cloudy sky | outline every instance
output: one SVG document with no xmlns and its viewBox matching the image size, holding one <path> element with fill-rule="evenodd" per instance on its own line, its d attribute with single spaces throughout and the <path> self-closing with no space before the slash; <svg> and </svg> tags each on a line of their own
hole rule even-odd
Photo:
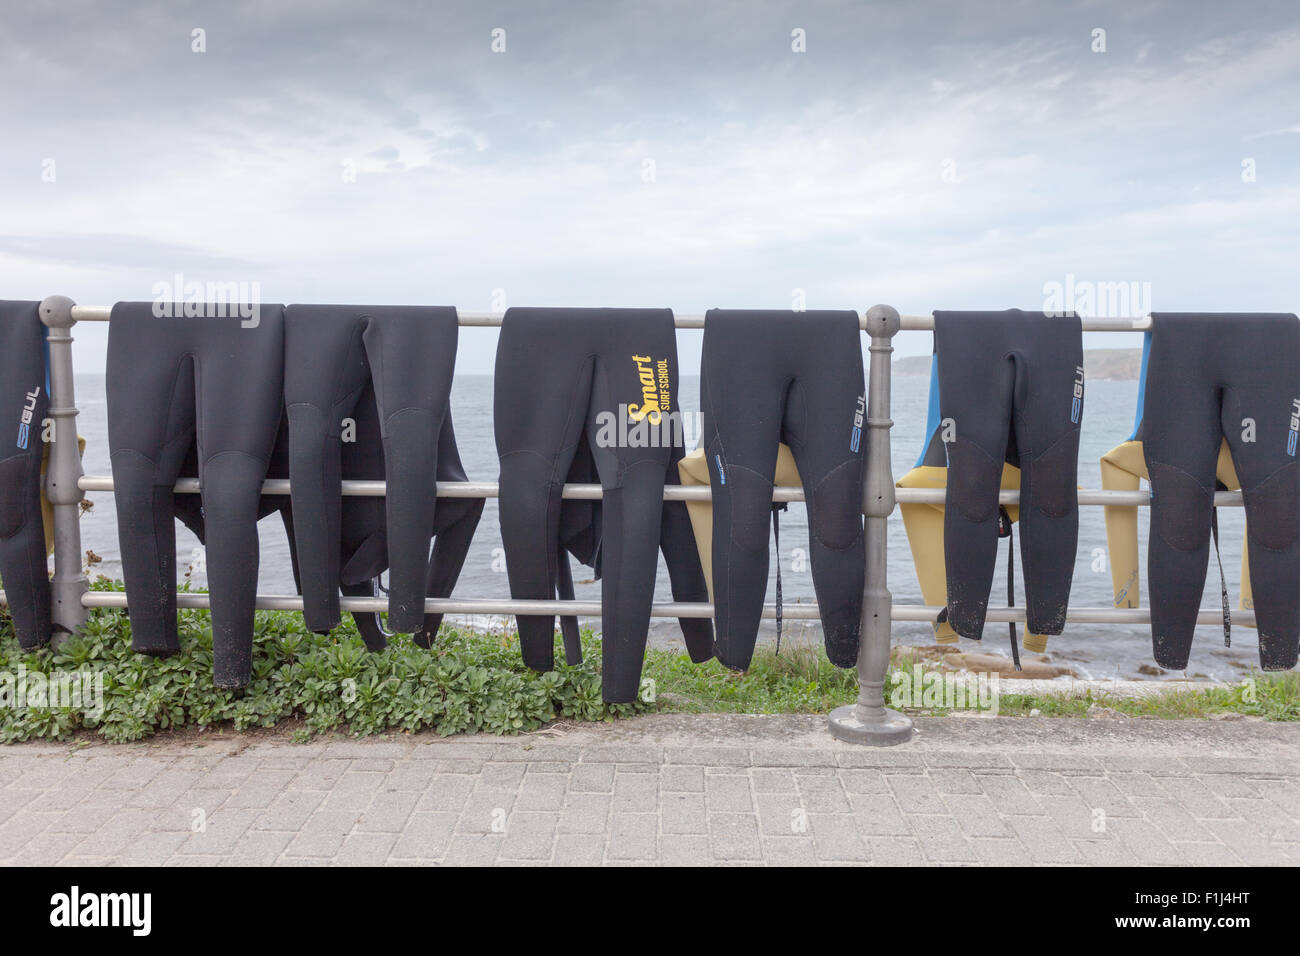
<svg viewBox="0 0 1300 956">
<path fill-rule="evenodd" d="M 179 272 L 192 281 L 260 282 L 262 301 L 453 304 L 472 312 L 506 304 L 788 308 L 800 289 L 809 308 L 861 308 L 882 300 L 915 314 L 938 308 L 1042 308 L 1046 282 L 1149 282 L 1155 309 L 1300 309 L 1300 9 L 1290 0 L 1229 4 L 1201 2 L 1012 3 L 574 2 L 98 3 L 73 3 L 7 5 L 0 29 L 0 297 L 39 298 L 58 291 L 89 305 L 151 297 L 154 284 Z M 463 334 L 460 371 L 491 371 L 493 332 Z M 78 370 L 102 369 L 104 327 L 80 327 Z M 928 335 L 901 338 L 900 353 L 929 351 Z M 683 368 L 695 366 L 694 344 L 683 341 Z"/>
</svg>

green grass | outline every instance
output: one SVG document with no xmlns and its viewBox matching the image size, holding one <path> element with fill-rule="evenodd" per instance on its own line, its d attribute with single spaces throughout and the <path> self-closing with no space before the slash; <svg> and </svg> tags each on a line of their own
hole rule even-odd
<svg viewBox="0 0 1300 956">
<path fill-rule="evenodd" d="M 432 652 L 418 647 L 406 636 L 397 636 L 385 652 L 367 652 L 350 619 L 328 636 L 305 631 L 300 613 L 259 611 L 256 616 L 253 681 L 240 692 L 211 687 L 212 647 L 207 611 L 179 611 L 180 653 L 164 659 L 139 655 L 130 651 L 130 623 L 124 611 L 92 610 L 86 627 L 55 650 L 21 651 L 4 609 L 0 607 L 0 742 L 92 735 L 119 743 L 179 729 L 226 727 L 238 731 L 269 727 L 303 740 L 329 731 L 365 735 L 387 732 L 486 733 L 511 734 L 535 730 L 554 720 L 605 721 L 652 711 L 682 713 L 821 714 L 857 698 L 856 674 L 833 667 L 819 647 L 759 648 L 747 673 L 732 673 L 714 661 L 697 666 L 675 651 L 650 650 L 645 660 L 646 699 L 623 705 L 604 704 L 600 691 L 600 638 L 584 631 L 585 663 L 570 668 L 557 648 L 557 670 L 541 675 L 523 667 L 514 635 L 492 635 L 444 627 Z M 1101 708 L 1108 716 L 1190 718 L 1235 714 L 1281 721 L 1300 720 L 1300 674 L 1256 675 L 1239 684 L 1204 690 L 1180 690 L 1142 699 L 1001 694 L 997 703 L 1001 716 L 1093 717 Z M 41 705 L 39 700 L 17 708 L 9 697 L 21 674 L 88 673 L 102 682 L 102 707 Z M 894 663 L 909 674 L 919 658 L 901 647 Z M 944 708 L 907 708 L 907 713 L 943 715 Z M 122 586 L 100 580 L 94 589 L 113 590 Z"/>
</svg>

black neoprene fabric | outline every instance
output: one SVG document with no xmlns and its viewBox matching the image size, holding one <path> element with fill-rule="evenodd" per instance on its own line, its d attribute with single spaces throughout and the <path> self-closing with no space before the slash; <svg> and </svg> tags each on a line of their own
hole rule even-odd
<svg viewBox="0 0 1300 956">
<path fill-rule="evenodd" d="M 351 594 L 369 593 L 369 582 L 387 566 L 390 571 L 388 623 L 394 631 L 419 633 L 429 640 L 423 604 L 430 588 L 439 597 L 448 596 L 461 568 L 483 504 L 481 499 L 449 499 L 439 505 L 434 480 L 464 480 L 448 405 L 459 331 L 455 308 L 292 305 L 286 312 L 285 404 L 289 425 L 289 456 L 297 556 L 302 579 L 306 624 L 313 631 L 327 631 L 339 623 L 339 585 Z M 345 508 L 340 482 L 344 479 L 388 481 L 384 500 L 351 498 Z M 438 543 L 431 563 L 428 549 L 436 532 Z"/>
<path fill-rule="evenodd" d="M 500 463 L 500 517 L 511 595 L 515 599 L 554 599 L 562 585 L 564 550 L 596 569 L 602 580 L 603 697 L 610 702 L 628 702 L 638 694 L 656 575 L 658 549 L 663 548 L 676 601 L 707 602 L 707 590 L 684 503 L 663 501 L 664 484 L 677 484 L 676 463 L 683 455 L 680 428 L 665 438 L 678 414 L 677 350 L 671 310 L 510 308 L 505 314 L 496 357 L 494 424 Z M 523 662 L 535 670 L 550 670 L 554 663 L 554 616 L 518 615 Z M 681 619 L 681 625 L 692 660 L 708 660 L 712 653 L 712 627 L 706 619 Z M 562 484 L 598 481 L 603 486 L 603 501 L 561 500 Z"/>
<path fill-rule="evenodd" d="M 1009 310 L 1001 312 L 935 312 L 935 343 L 938 365 L 941 429 L 947 453 L 944 537 L 949 623 L 960 636 L 979 639 L 983 631 L 996 560 L 1001 521 L 998 501 L 1004 461 L 1020 467 L 1019 525 L 1028 630 L 1036 634 L 1055 635 L 1063 631 L 1074 567 L 1078 536 L 1077 465 L 1080 423 L 1083 411 L 1082 327 L 1078 317 Z"/>
<path fill-rule="evenodd" d="M 175 518 L 172 490 L 193 445 L 201 487 L 214 650 L 213 682 L 217 687 L 241 688 L 250 680 L 253 621 L 259 554 L 256 521 L 263 508 L 260 492 L 279 429 L 283 401 L 284 313 L 282 305 L 260 305 L 255 322 L 246 322 L 230 309 L 224 317 L 155 317 L 151 302 L 117 303 L 111 313 L 106 374 L 108 429 L 123 572 L 128 595 L 133 647 L 137 652 L 164 655 L 177 652 Z M 208 307 L 205 314 L 215 316 L 220 310 Z"/>
<path fill-rule="evenodd" d="M 1295 667 L 1300 636 L 1300 545 L 1297 526 L 1297 501 L 1300 485 L 1296 443 L 1300 428 L 1300 322 L 1294 314 L 1204 314 L 1154 313 L 1141 430 L 1152 493 L 1148 567 L 1154 658 L 1163 667 L 1180 670 L 1187 666 L 1208 563 L 1218 453 L 1226 437 L 1242 490 L 1247 520 L 1247 543 L 1261 666 L 1268 671 Z"/>
<path fill-rule="evenodd" d="M 45 328 L 39 317 L 37 302 L 0 301 L 0 411 L 6 424 L 0 438 L 0 580 L 20 644 L 25 649 L 37 648 L 49 641 L 51 629 L 51 601 L 40 499 L 43 420 L 49 407 L 45 349 Z"/>
<path fill-rule="evenodd" d="M 802 482 L 808 515 L 811 570 L 828 658 L 839 667 L 856 666 L 865 571 L 862 507 L 862 473 L 864 462 L 864 376 L 858 315 L 851 311 L 778 311 L 710 310 L 706 316 L 701 378 L 701 406 L 713 501 L 713 573 L 717 659 L 727 667 L 744 670 L 750 665 L 762 614 L 768 576 L 772 493 L 779 442 L 790 446 Z"/>
</svg>

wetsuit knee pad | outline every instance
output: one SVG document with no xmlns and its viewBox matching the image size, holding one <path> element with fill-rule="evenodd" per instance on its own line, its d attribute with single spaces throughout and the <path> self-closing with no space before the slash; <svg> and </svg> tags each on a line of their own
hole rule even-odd
<svg viewBox="0 0 1300 956">
<path fill-rule="evenodd" d="M 959 439 L 948 444 L 948 459 L 946 508 L 955 508 L 960 516 L 971 522 L 982 523 L 994 520 L 998 517 L 998 497 L 1001 487 L 1002 463 L 996 460 L 975 442 Z"/>
<path fill-rule="evenodd" d="M 1077 512 L 1077 489 L 1078 432 L 1070 432 L 1060 438 L 1025 467 L 1032 470 L 1032 509 L 1054 518 L 1060 518 Z"/>
<path fill-rule="evenodd" d="M 1286 549 L 1295 542 L 1297 535 L 1297 499 L 1300 494 L 1300 461 L 1285 465 L 1268 478 L 1245 493 L 1251 498 L 1254 509 L 1267 514 L 1269 520 L 1250 522 L 1247 529 L 1249 538 L 1266 548 L 1277 551 Z"/>
<path fill-rule="evenodd" d="M 1213 492 L 1182 469 L 1156 462 L 1148 462 L 1148 469 L 1152 487 L 1156 493 L 1152 500 L 1151 531 L 1170 547 L 1183 552 L 1196 551 L 1205 546 L 1210 536 L 1211 531 L 1208 519 L 1213 500 Z M 1190 514 L 1207 516 L 1204 522 L 1187 520 Z"/>
<path fill-rule="evenodd" d="M 730 545 L 757 554 L 767 553 L 769 544 L 771 514 L 772 482 L 747 468 L 728 461 L 726 471 L 731 503 Z"/>
<path fill-rule="evenodd" d="M 844 462 L 829 473 L 812 491 L 809 519 L 810 531 L 824 547 L 837 551 L 845 550 L 857 542 L 862 536 L 861 514 L 862 498 L 862 459 L 852 459 Z"/>
</svg>

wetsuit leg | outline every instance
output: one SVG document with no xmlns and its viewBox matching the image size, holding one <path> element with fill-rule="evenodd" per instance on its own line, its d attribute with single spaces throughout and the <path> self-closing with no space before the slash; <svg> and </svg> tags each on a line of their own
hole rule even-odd
<svg viewBox="0 0 1300 956">
<path fill-rule="evenodd" d="M 45 329 L 39 317 L 39 302 L 0 301 L 0 401 L 7 423 L 0 439 L 0 580 L 19 641 L 24 650 L 44 645 L 51 635 L 51 602 L 40 498 L 43 423 L 49 406 L 45 354 Z"/>
<path fill-rule="evenodd" d="M 945 313 L 935 313 L 937 367 L 940 378 L 940 434 L 947 452 L 948 483 L 945 496 L 944 529 L 948 622 L 960 636 L 981 639 L 997 557 L 1000 524 L 998 498 L 1012 419 L 1015 367 L 1003 336 L 994 337 L 992 323 L 962 316 L 947 322 Z"/>
<path fill-rule="evenodd" d="M 128 596 L 132 649 L 137 653 L 168 655 L 179 651 L 176 615 L 176 566 L 175 513 L 172 489 L 193 446 L 196 423 L 194 359 L 176 331 L 170 335 L 162 323 L 200 320 L 156 319 L 132 304 L 119 303 L 112 311 L 106 362 L 106 391 L 109 446 L 123 578 Z"/>
<path fill-rule="evenodd" d="M 196 361 L 197 413 L 197 445 L 207 541 L 206 549 L 214 650 L 214 684 L 219 687 L 245 687 L 251 676 L 252 640 L 259 554 L 258 517 L 261 510 L 261 485 L 265 479 L 282 417 L 284 356 L 283 306 L 262 306 L 258 325 L 244 329 L 238 320 L 202 320 Z"/>
<path fill-rule="evenodd" d="M 1014 427 L 1021 472 L 1019 522 L 1028 632 L 1039 635 L 1058 635 L 1064 628 L 1077 551 L 1078 532 L 1077 469 L 1080 424 L 1083 412 L 1084 383 L 1081 323 L 1076 316 L 1034 319 L 1034 330 L 1025 349 L 1017 351 L 1014 408 Z"/>
<path fill-rule="evenodd" d="M 1296 521 L 1300 498 L 1300 472 L 1296 444 L 1300 437 L 1300 320 L 1290 314 L 1255 324 L 1244 343 L 1252 356 L 1273 355 L 1266 361 L 1249 361 L 1224 387 L 1222 425 L 1241 485 L 1247 520 L 1247 545 L 1261 667 L 1265 670 L 1285 670 L 1296 666 L 1300 639 L 1300 534 Z"/>
<path fill-rule="evenodd" d="M 449 598 L 461 572 L 486 502 L 481 498 L 440 498 L 437 502 L 434 531 L 435 541 L 432 555 L 429 559 L 425 590 L 429 598 Z M 439 434 L 437 481 L 449 482 L 468 480 L 459 456 L 450 410 L 448 411 Z M 417 645 L 430 648 L 443 619 L 441 612 L 425 615 L 423 628 L 415 637 Z"/>
<path fill-rule="evenodd" d="M 645 321 L 632 323 L 635 332 L 624 340 L 631 348 L 622 348 L 623 342 L 611 337 L 596 363 L 588 423 L 588 438 L 603 490 L 601 555 L 602 599 L 602 690 L 605 701 L 628 702 L 637 698 L 648 631 L 662 529 L 663 493 L 672 447 L 658 444 L 640 448 L 636 436 L 637 421 L 628 422 L 628 443 L 611 446 L 600 434 L 601 413 L 641 406 L 644 386 L 638 368 L 653 370 L 666 360 L 665 376 L 654 373 L 656 395 L 663 380 L 677 387 L 675 335 L 670 313 L 650 314 Z M 659 416 L 652 413 L 640 421 L 649 437 Z"/>
<path fill-rule="evenodd" d="M 288 421 L 291 494 L 295 519 L 294 549 L 301 570 L 305 626 L 318 634 L 328 632 L 340 622 L 341 538 L 343 504 L 341 490 L 344 437 L 353 442 L 368 437 L 357 433 L 356 406 L 369 381 L 370 371 L 361 339 L 362 328 L 354 309 L 348 307 L 292 305 L 285 312 L 285 354 L 290 357 L 285 370 L 285 408 Z M 345 435 L 345 419 L 353 428 Z"/>
<path fill-rule="evenodd" d="M 807 319 L 817 327 L 806 327 L 809 353 L 800 356 L 802 368 L 793 381 L 787 397 L 783 438 L 793 453 L 805 493 L 809 527 L 810 564 L 828 658 L 837 666 L 847 668 L 857 665 L 865 567 L 865 543 L 862 518 L 862 473 L 864 458 L 858 414 L 865 418 L 865 385 L 861 351 L 861 338 L 856 314 L 823 316 L 815 313 Z"/>
<path fill-rule="evenodd" d="M 494 431 L 500 461 L 499 511 L 511 598 L 550 600 L 556 595 L 561 497 L 562 488 L 586 422 L 595 360 L 586 343 L 573 343 L 549 323 L 535 320 L 534 310 L 508 310 L 498 344 L 494 382 Z M 554 668 L 554 615 L 516 615 L 522 656 L 527 667 L 544 671 Z M 544 395 L 540 391 L 543 378 L 549 384 Z"/>
<path fill-rule="evenodd" d="M 716 658 L 727 668 L 744 671 L 750 664 L 760 624 L 769 571 L 769 545 L 773 482 L 789 375 L 778 355 L 760 346 L 767 331 L 719 309 L 707 315 L 701 365 L 701 411 L 704 429 L 703 444 L 709 468 L 713 511 L 712 561 Z"/>
<path fill-rule="evenodd" d="M 709 601 L 708 586 L 696 546 L 693 528 L 685 501 L 664 501 L 662 510 L 660 547 L 668 569 L 672 594 L 675 601 L 689 603 Z M 711 621 L 706 618 L 683 618 L 679 620 L 689 657 L 694 663 L 702 663 L 714 658 L 714 633 Z M 684 456 L 684 445 L 674 443 L 665 482 L 670 485 L 681 484 L 677 464 Z"/>
<path fill-rule="evenodd" d="M 363 337 L 370 362 L 384 446 L 390 585 L 389 626 L 397 632 L 412 633 L 423 628 L 425 591 L 431 541 L 435 523 L 439 436 L 447 414 L 458 339 L 457 313 L 453 308 L 378 307 L 365 309 L 366 329 Z"/>
</svg>

